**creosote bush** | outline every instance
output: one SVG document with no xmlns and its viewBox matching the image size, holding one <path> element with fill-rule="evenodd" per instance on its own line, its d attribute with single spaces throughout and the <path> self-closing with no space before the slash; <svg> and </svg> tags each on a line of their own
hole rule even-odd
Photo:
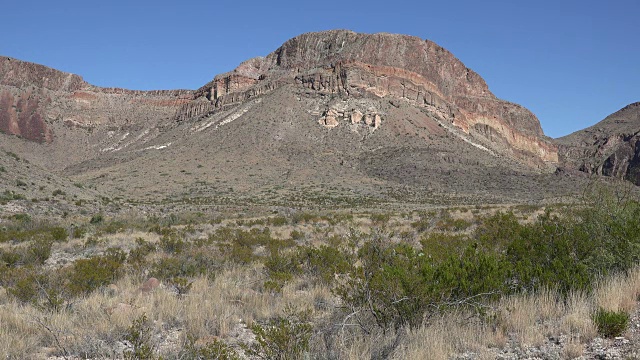
<svg viewBox="0 0 640 360">
<path fill-rule="evenodd" d="M 99 287 L 107 285 L 117 279 L 121 274 L 121 268 L 127 256 L 120 249 L 109 248 L 104 255 L 83 259 L 76 260 L 68 270 L 68 277 L 69 279 L 68 288 L 72 296 L 87 295 Z"/>
<path fill-rule="evenodd" d="M 290 305 L 285 308 L 285 314 L 262 325 L 256 323 L 251 328 L 256 337 L 256 343 L 251 345 L 245 345 L 244 348 L 249 355 L 256 356 L 263 359 L 278 360 L 286 360 L 303 358 L 303 354 L 309 350 L 309 342 L 313 328 L 309 320 L 311 314 L 310 310 L 298 311 Z"/>
<path fill-rule="evenodd" d="M 143 315 L 133 320 L 132 324 L 128 329 L 123 339 L 130 343 L 131 349 L 125 350 L 123 354 L 125 359 L 130 360 L 147 360 L 156 359 L 153 346 L 151 342 L 153 332 L 152 325 L 146 314 Z"/>
<path fill-rule="evenodd" d="M 595 323 L 599 334 L 605 337 L 610 338 L 621 336 L 627 329 L 630 319 L 630 315 L 623 311 L 607 311 L 601 308 L 592 316 Z"/>
<path fill-rule="evenodd" d="M 201 359 L 206 360 L 210 359 L 215 360 L 239 360 L 241 359 L 236 351 L 231 347 L 218 339 L 214 339 L 210 342 L 204 345 L 198 346 L 196 340 L 193 336 L 188 335 L 186 343 L 182 353 L 184 359 Z"/>
</svg>

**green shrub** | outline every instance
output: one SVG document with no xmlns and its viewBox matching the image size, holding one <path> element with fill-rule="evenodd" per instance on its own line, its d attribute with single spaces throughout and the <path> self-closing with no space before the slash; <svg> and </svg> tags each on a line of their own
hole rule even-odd
<svg viewBox="0 0 640 360">
<path fill-rule="evenodd" d="M 102 221 L 97 232 L 99 234 L 115 234 L 123 231 L 127 228 L 127 224 L 125 222 L 121 221 L 112 220 L 107 222 Z"/>
<path fill-rule="evenodd" d="M 462 254 L 464 250 L 472 240 L 466 235 L 437 232 L 424 234 L 420 241 L 422 248 L 422 253 L 432 259 L 435 263 L 439 263 L 454 254 Z"/>
<path fill-rule="evenodd" d="M 89 222 L 91 224 L 97 224 L 102 223 L 104 219 L 102 214 L 97 214 L 93 215 Z"/>
<path fill-rule="evenodd" d="M 351 270 L 351 260 L 349 256 L 334 246 L 329 246 L 323 245 L 318 248 L 307 247 L 300 250 L 299 258 L 305 272 L 314 278 L 326 284 L 333 284 L 336 274 L 345 274 Z"/>
<path fill-rule="evenodd" d="M 86 259 L 80 259 L 75 261 L 68 274 L 69 282 L 67 286 L 70 292 L 74 296 L 88 294 L 99 287 L 104 286 L 116 280 L 121 274 L 121 268 L 126 256 L 120 249 L 109 248 L 103 256 L 96 256 Z"/>
<path fill-rule="evenodd" d="M 234 349 L 220 340 L 216 339 L 203 346 L 197 346 L 195 338 L 192 336 L 188 335 L 184 350 L 182 351 L 181 358 L 188 359 L 217 360 L 239 360 L 241 359 Z"/>
<path fill-rule="evenodd" d="M 14 160 L 19 161 L 20 159 L 20 157 L 16 154 L 13 152 L 9 151 L 5 151 L 6 154 L 14 159 Z"/>
<path fill-rule="evenodd" d="M 85 227 L 80 226 L 78 227 L 74 227 L 72 233 L 72 237 L 75 239 L 83 238 L 85 235 L 87 231 Z"/>
<path fill-rule="evenodd" d="M 297 230 L 293 230 L 290 234 L 290 236 L 291 240 L 296 241 L 304 239 L 305 235 L 303 232 Z"/>
<path fill-rule="evenodd" d="M 625 332 L 629 324 L 630 319 L 630 315 L 623 311 L 616 312 L 614 311 L 607 311 L 601 308 L 597 312 L 593 317 L 593 320 L 596 325 L 599 334 L 607 338 L 612 338 L 620 336 Z"/>
<path fill-rule="evenodd" d="M 14 252 L 0 249 L 0 266 L 14 267 L 21 261 L 22 257 L 19 253 Z"/>
<path fill-rule="evenodd" d="M 374 319 L 373 324 L 384 329 L 394 328 L 398 329 L 406 325 L 413 327 L 421 325 L 425 317 L 451 307 L 470 306 L 475 309 L 484 302 L 496 299 L 504 290 L 508 280 L 509 264 L 497 254 L 483 252 L 472 244 L 459 254 L 454 252 L 437 262 L 406 244 L 391 245 L 382 239 L 373 239 L 364 244 L 357 254 L 358 258 L 354 267 L 348 272 L 346 281 L 340 282 L 334 291 L 349 309 L 354 312 L 370 314 Z M 467 302 L 466 299 L 474 297 L 474 302 Z"/>
<path fill-rule="evenodd" d="M 264 285 L 267 290 L 276 292 L 280 292 L 285 283 L 293 279 L 295 275 L 299 274 L 301 271 L 299 261 L 295 253 L 284 254 L 281 250 L 274 249 L 267 258 L 264 263 L 268 278 Z"/>
<path fill-rule="evenodd" d="M 151 276 L 168 281 L 175 278 L 191 278 L 205 274 L 210 277 L 215 276 L 215 270 L 220 267 L 220 259 L 206 249 L 192 249 L 190 251 L 168 257 L 161 258 L 152 265 L 150 270 Z"/>
<path fill-rule="evenodd" d="M 52 192 L 52 196 L 55 197 L 59 195 L 62 195 L 63 196 L 67 194 L 63 191 L 59 189 L 57 189 Z"/>
<path fill-rule="evenodd" d="M 20 213 L 18 214 L 14 214 L 11 218 L 23 224 L 31 222 L 31 218 L 28 214 L 24 213 Z"/>
<path fill-rule="evenodd" d="M 151 341 L 152 341 L 153 330 L 151 322 L 145 314 L 133 320 L 132 324 L 128 329 L 124 337 L 124 338 L 131 346 L 131 350 L 123 351 L 124 359 L 131 360 L 145 360 L 156 359 Z"/>
<path fill-rule="evenodd" d="M 266 222 L 267 224 L 268 225 L 277 227 L 286 225 L 288 222 L 286 218 L 282 216 L 277 216 L 269 218 L 268 218 Z"/>
<path fill-rule="evenodd" d="M 27 248 L 25 256 L 23 258 L 23 262 L 29 264 L 33 264 L 42 265 L 49 258 L 51 254 L 52 242 L 48 239 L 39 239 L 33 241 Z"/>
<path fill-rule="evenodd" d="M 21 268 L 19 269 L 15 269 L 9 274 L 11 279 L 3 284 L 7 289 L 7 293 L 22 303 L 30 303 L 34 304 L 38 302 L 39 294 L 39 290 L 37 286 L 40 277 L 33 268 Z"/>
<path fill-rule="evenodd" d="M 159 246 L 164 252 L 171 254 L 179 254 L 187 247 L 187 243 L 180 238 L 177 234 L 170 234 L 162 236 L 160 239 Z"/>
<path fill-rule="evenodd" d="M 252 356 L 256 356 L 263 359 L 283 360 L 302 359 L 309 348 L 309 341 L 312 334 L 312 326 L 309 320 L 311 311 L 297 311 L 290 306 L 286 307 L 284 316 L 269 321 L 263 325 L 256 323 L 251 328 L 256 337 L 256 344 L 244 346 L 247 353 Z"/>
<path fill-rule="evenodd" d="M 2 281 L 7 288 L 7 293 L 19 301 L 26 304 L 30 304 L 40 309 L 52 311 L 57 311 L 61 310 L 66 301 L 66 298 L 62 284 L 63 278 L 56 273 L 38 273 L 34 268 L 22 268 L 14 269 L 9 275 L 12 279 L 7 282 Z"/>
<path fill-rule="evenodd" d="M 6 190 L 2 193 L 0 193 L 0 204 L 5 204 L 10 201 L 15 200 L 25 200 L 26 198 L 27 197 L 22 194 L 16 193 L 14 191 Z"/>
<path fill-rule="evenodd" d="M 437 221 L 436 228 L 443 231 L 461 231 L 465 230 L 471 226 L 472 224 L 468 221 L 461 219 L 455 219 L 448 217 Z"/>
<path fill-rule="evenodd" d="M 291 217 L 291 220 L 292 224 L 307 223 L 308 223 L 317 219 L 318 219 L 318 216 L 314 214 L 303 212 L 298 212 Z"/>
<path fill-rule="evenodd" d="M 389 222 L 391 215 L 389 214 L 373 214 L 369 217 L 374 225 L 379 225 L 377 226 L 383 225 Z"/>
<path fill-rule="evenodd" d="M 419 232 L 424 232 L 429 230 L 434 224 L 433 213 L 424 213 L 426 214 L 421 214 L 420 218 L 416 221 L 411 223 L 412 228 Z"/>
<path fill-rule="evenodd" d="M 69 235 L 66 229 L 61 227 L 54 227 L 49 230 L 54 241 L 59 242 L 61 242 L 66 241 Z"/>
<path fill-rule="evenodd" d="M 136 247 L 130 250 L 128 255 L 127 262 L 135 266 L 140 267 L 144 265 L 146 256 L 152 252 L 156 251 L 156 246 L 153 244 L 144 240 L 144 239 L 139 237 L 135 239 L 136 243 Z"/>
</svg>

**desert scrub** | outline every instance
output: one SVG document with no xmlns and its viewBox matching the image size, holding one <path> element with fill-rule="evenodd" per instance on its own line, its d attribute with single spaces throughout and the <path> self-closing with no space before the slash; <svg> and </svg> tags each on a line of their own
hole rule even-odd
<svg viewBox="0 0 640 360">
<path fill-rule="evenodd" d="M 288 219 L 283 216 L 277 216 L 273 217 L 267 218 L 266 223 L 268 225 L 277 227 L 287 225 L 288 221 L 286 220 Z"/>
<path fill-rule="evenodd" d="M 336 246 L 321 245 L 319 248 L 309 247 L 304 247 L 299 250 L 299 260 L 302 265 L 303 270 L 311 279 L 328 285 L 334 283 L 336 275 L 348 273 L 351 269 L 351 262 L 352 260 L 348 254 L 342 251 Z"/>
<path fill-rule="evenodd" d="M 291 306 L 286 306 L 284 315 L 271 320 L 262 325 L 257 323 L 250 327 L 256 337 L 256 343 L 251 345 L 244 345 L 245 350 L 249 355 L 256 356 L 262 359 L 273 359 L 280 360 L 301 359 L 309 349 L 309 341 L 312 334 L 313 327 L 310 322 L 311 310 L 298 311 Z"/>
<path fill-rule="evenodd" d="M 472 226 L 471 222 L 461 219 L 454 219 L 450 217 L 445 217 L 437 222 L 436 227 L 438 230 L 445 231 L 450 231 L 457 232 L 465 230 Z"/>
<path fill-rule="evenodd" d="M 52 241 L 47 239 L 40 239 L 31 242 L 28 246 L 14 247 L 0 251 L 0 266 L 3 265 L 7 267 L 22 267 L 42 265 L 49 257 L 51 253 Z"/>
<path fill-rule="evenodd" d="M 92 216 L 89 222 L 91 224 L 99 224 L 103 222 L 104 220 L 104 219 L 103 215 L 99 213 Z"/>
<path fill-rule="evenodd" d="M 384 225 L 388 223 L 392 215 L 388 214 L 378 213 L 380 214 L 372 214 L 370 217 L 372 224 L 376 226 L 380 226 Z"/>
<path fill-rule="evenodd" d="M 419 219 L 416 221 L 411 223 L 411 227 L 415 229 L 415 230 L 419 232 L 423 232 L 427 231 L 433 226 L 435 222 L 434 218 L 435 214 L 431 212 L 427 212 L 429 213 L 422 213 L 419 215 Z"/>
<path fill-rule="evenodd" d="M 0 204 L 5 204 L 13 200 L 25 200 L 26 198 L 27 197 L 22 194 L 19 193 L 15 193 L 14 191 L 6 190 L 2 193 L 0 193 Z"/>
<path fill-rule="evenodd" d="M 133 320 L 132 324 L 128 329 L 124 337 L 124 339 L 130 344 L 130 349 L 123 351 L 124 359 L 131 360 L 147 360 L 156 359 L 154 348 L 152 342 L 153 329 L 151 321 L 150 321 L 145 313 L 139 317 Z"/>
<path fill-rule="evenodd" d="M 283 287 L 287 282 L 292 280 L 295 276 L 301 273 L 300 263 L 296 252 L 291 252 L 287 253 L 282 250 L 274 248 L 264 262 L 264 267 L 267 274 L 268 280 L 264 282 L 264 289 L 275 292 L 281 292 Z"/>
<path fill-rule="evenodd" d="M 23 304 L 29 304 L 40 310 L 53 311 L 59 311 L 63 307 L 67 300 L 67 295 L 64 288 L 64 279 L 57 273 L 45 273 L 32 267 L 15 268 L 3 275 L 8 278 L 1 281 L 6 288 L 9 295 Z"/>
<path fill-rule="evenodd" d="M 593 320 L 596 325 L 599 334 L 607 338 L 612 338 L 620 336 L 625 332 L 629 324 L 630 319 L 630 315 L 623 311 L 608 311 L 601 308 L 593 315 Z"/>
<path fill-rule="evenodd" d="M 113 248 L 108 248 L 104 255 L 83 259 L 76 260 L 68 270 L 68 276 L 69 282 L 67 286 L 69 291 L 72 296 L 86 295 L 98 288 L 113 282 L 121 276 L 121 269 L 127 255 L 121 250 Z"/>
<path fill-rule="evenodd" d="M 136 247 L 130 250 L 127 259 L 127 263 L 133 267 L 137 269 L 143 268 L 147 264 L 146 257 L 157 250 L 157 246 L 149 242 L 140 237 L 135 239 Z"/>
<path fill-rule="evenodd" d="M 183 359 L 204 359 L 227 360 L 239 360 L 241 359 L 236 351 L 231 347 L 222 341 L 217 339 L 214 339 L 204 345 L 198 345 L 195 338 L 188 334 L 185 346 L 181 354 Z"/>
<path fill-rule="evenodd" d="M 168 233 L 170 234 L 163 235 L 160 239 L 159 246 L 165 253 L 174 254 L 178 254 L 182 252 L 188 245 L 178 234 L 174 233 Z"/>
</svg>

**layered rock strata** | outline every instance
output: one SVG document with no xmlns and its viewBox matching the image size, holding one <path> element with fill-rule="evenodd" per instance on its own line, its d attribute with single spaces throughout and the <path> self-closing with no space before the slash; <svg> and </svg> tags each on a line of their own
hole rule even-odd
<svg viewBox="0 0 640 360">
<path fill-rule="evenodd" d="M 112 126 L 121 126 L 162 119 L 172 119 L 179 107 L 193 99 L 193 91 L 183 90 L 155 91 L 138 91 L 115 88 L 102 88 L 88 84 L 79 76 L 59 71 L 40 65 L 4 57 L 0 61 L 0 131 L 38 142 L 51 142 L 55 139 L 51 124 L 59 122 L 71 127 L 91 128 L 99 125 Z"/>
<path fill-rule="evenodd" d="M 558 139 L 561 163 L 565 167 L 591 174 L 597 174 L 631 181 L 636 185 L 640 185 L 640 102 L 636 102 L 621 109 L 593 126 Z"/>
<path fill-rule="evenodd" d="M 557 148 L 543 133 L 537 118 L 525 108 L 496 98 L 489 90 L 484 80 L 446 50 L 432 42 L 409 36 L 386 34 L 362 34 L 341 30 L 304 34 L 287 41 L 278 49 L 264 58 L 256 58 L 245 62 L 231 72 L 216 76 L 212 81 L 196 91 L 193 101 L 182 106 L 177 115 L 178 121 L 206 116 L 221 108 L 235 105 L 288 84 L 296 84 L 310 91 L 344 97 L 371 97 L 406 101 L 415 106 L 427 108 L 462 131 L 482 139 L 500 153 L 505 153 L 533 167 L 553 166 L 558 160 Z M 338 118 L 351 119 L 348 115 L 340 115 L 328 108 L 317 121 L 324 126 L 331 128 L 339 126 Z M 370 123 L 376 124 L 375 114 Z"/>
</svg>

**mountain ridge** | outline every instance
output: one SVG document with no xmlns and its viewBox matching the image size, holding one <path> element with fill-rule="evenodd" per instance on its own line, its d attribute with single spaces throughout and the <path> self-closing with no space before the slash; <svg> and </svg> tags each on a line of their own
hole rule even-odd
<svg viewBox="0 0 640 360">
<path fill-rule="evenodd" d="M 499 201 L 556 197 L 575 190 L 574 180 L 553 175 L 560 163 L 556 142 L 544 135 L 537 117 L 524 107 L 495 97 L 484 80 L 447 50 L 430 41 L 411 36 L 382 33 L 365 35 L 343 29 L 295 36 L 268 55 L 243 61 L 235 70 L 218 75 L 197 90 L 144 91 L 97 87 L 84 82 L 81 77 L 10 59 L 0 59 L 0 130 L 21 138 L 4 137 L 9 148 L 44 169 L 93 186 L 102 193 L 115 193 L 131 198 L 156 199 L 160 193 L 168 199 L 204 198 L 247 198 L 292 197 L 303 188 L 317 198 L 355 196 L 391 201 L 401 192 L 405 199 L 442 196 Z"/>
<path fill-rule="evenodd" d="M 634 102 L 613 113 L 594 125 L 557 139 L 561 162 L 564 166 L 582 171 L 589 174 L 597 174 L 630 181 L 636 185 L 640 185 L 640 134 L 640 102 Z"/>
</svg>

